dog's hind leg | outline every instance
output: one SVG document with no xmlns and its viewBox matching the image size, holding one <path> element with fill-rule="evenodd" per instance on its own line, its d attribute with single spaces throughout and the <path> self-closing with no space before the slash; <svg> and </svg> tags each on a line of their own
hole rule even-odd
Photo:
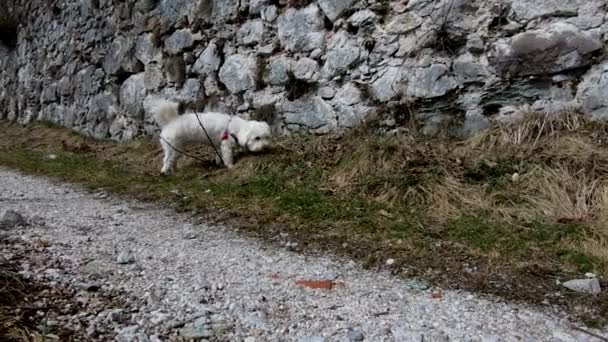
<svg viewBox="0 0 608 342">
<path fill-rule="evenodd" d="M 165 140 L 161 139 L 161 144 L 164 154 L 163 161 L 163 165 L 161 170 L 161 174 L 167 175 L 171 174 L 174 169 L 174 165 L 176 162 L 179 155 L 177 151 L 170 145 Z"/>
</svg>

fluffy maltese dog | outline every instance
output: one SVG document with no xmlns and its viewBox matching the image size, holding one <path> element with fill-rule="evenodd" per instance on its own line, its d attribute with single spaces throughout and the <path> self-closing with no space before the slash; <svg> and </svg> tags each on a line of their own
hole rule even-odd
<svg viewBox="0 0 608 342">
<path fill-rule="evenodd" d="M 161 172 L 164 176 L 170 174 L 175 170 L 175 165 L 184 147 L 189 144 L 202 143 L 213 146 L 220 155 L 216 155 L 216 163 L 224 163 L 227 168 L 234 168 L 234 158 L 241 149 L 246 151 L 255 152 L 261 151 L 270 144 L 271 136 L 271 129 L 267 123 L 258 121 L 251 121 L 227 114 L 214 112 L 178 114 L 178 103 L 165 100 L 156 100 L 151 105 L 151 111 L 156 121 L 161 126 L 160 141 L 164 153 L 163 164 Z"/>
</svg>

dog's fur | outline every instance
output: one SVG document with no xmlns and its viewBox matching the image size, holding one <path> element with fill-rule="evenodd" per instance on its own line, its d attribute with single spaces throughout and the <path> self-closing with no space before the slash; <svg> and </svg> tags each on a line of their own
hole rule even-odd
<svg viewBox="0 0 608 342">
<path fill-rule="evenodd" d="M 216 156 L 216 163 L 220 164 L 222 160 L 228 168 L 234 167 L 234 158 L 240 149 L 252 152 L 258 152 L 270 145 L 271 135 L 271 129 L 267 123 L 258 121 L 249 121 L 238 117 L 216 112 L 178 114 L 178 104 L 167 100 L 158 100 L 152 103 L 151 110 L 155 119 L 161 128 L 160 141 L 164 153 L 163 164 L 161 173 L 167 175 L 174 171 L 176 162 L 181 154 L 176 150 L 182 150 L 187 144 L 201 143 L 212 145 L 218 150 L 222 157 Z M 211 141 L 207 137 L 201 125 L 203 125 Z"/>
</svg>

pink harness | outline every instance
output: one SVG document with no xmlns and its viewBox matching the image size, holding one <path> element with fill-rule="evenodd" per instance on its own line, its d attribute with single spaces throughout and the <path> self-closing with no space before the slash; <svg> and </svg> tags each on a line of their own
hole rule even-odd
<svg viewBox="0 0 608 342">
<path fill-rule="evenodd" d="M 221 138 L 222 141 L 227 140 L 228 140 L 232 137 L 235 141 L 238 145 L 239 143 L 239 142 L 236 136 L 236 135 L 233 134 L 229 132 L 229 127 L 234 117 L 231 117 L 230 121 L 229 121 L 226 129 L 222 135 Z"/>
</svg>

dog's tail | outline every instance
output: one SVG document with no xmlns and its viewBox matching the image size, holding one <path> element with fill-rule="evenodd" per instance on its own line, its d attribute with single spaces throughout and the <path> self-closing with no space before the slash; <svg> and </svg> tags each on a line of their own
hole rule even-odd
<svg viewBox="0 0 608 342">
<path fill-rule="evenodd" d="M 155 120 L 161 127 L 165 126 L 175 119 L 178 115 L 178 110 L 179 104 L 168 100 L 162 99 L 158 99 L 150 103 L 150 110 Z"/>
</svg>

